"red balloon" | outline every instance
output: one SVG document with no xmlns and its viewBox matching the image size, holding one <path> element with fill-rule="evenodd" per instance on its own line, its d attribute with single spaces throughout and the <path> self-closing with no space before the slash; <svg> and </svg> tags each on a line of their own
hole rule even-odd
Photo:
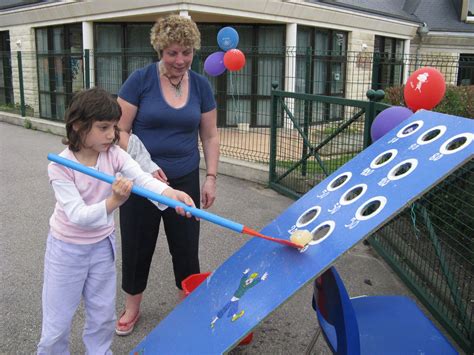
<svg viewBox="0 0 474 355">
<path fill-rule="evenodd" d="M 229 49 L 225 54 L 223 59 L 224 63 L 224 66 L 230 71 L 237 71 L 241 69 L 245 64 L 245 56 L 242 51 L 241 51 L 237 49 Z"/>
<path fill-rule="evenodd" d="M 446 90 L 446 86 L 444 77 L 436 68 L 430 67 L 423 67 L 412 73 L 408 79 L 404 89 L 404 97 L 406 105 L 415 112 L 420 109 L 432 110 L 443 98 Z"/>
</svg>

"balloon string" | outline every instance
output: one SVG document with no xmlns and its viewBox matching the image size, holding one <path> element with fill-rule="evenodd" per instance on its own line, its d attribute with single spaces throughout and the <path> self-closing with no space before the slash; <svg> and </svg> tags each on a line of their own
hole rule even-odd
<svg viewBox="0 0 474 355">
<path fill-rule="evenodd" d="M 238 99 L 239 95 L 238 87 L 236 84 L 234 87 L 233 72 L 230 72 L 230 88 L 232 100 L 232 108 L 234 112 L 234 117 L 235 123 L 238 123 L 240 114 L 239 101 Z M 234 92 L 236 92 L 237 100 L 234 96 Z"/>
</svg>

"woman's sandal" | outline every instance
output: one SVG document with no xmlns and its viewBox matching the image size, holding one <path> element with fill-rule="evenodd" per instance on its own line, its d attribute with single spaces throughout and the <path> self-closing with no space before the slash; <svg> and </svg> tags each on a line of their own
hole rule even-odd
<svg viewBox="0 0 474 355">
<path fill-rule="evenodd" d="M 140 312 L 138 311 L 135 317 L 135 318 L 128 322 L 121 322 L 120 320 L 124 315 L 126 312 L 126 310 L 124 310 L 121 315 L 117 321 L 115 330 L 117 335 L 121 336 L 125 336 L 130 334 L 133 332 L 135 324 L 136 324 L 139 319 L 140 315 Z"/>
</svg>

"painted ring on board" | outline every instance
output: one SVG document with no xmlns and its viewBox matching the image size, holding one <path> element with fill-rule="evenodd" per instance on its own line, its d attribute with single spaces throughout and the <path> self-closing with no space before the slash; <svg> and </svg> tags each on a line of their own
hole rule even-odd
<svg viewBox="0 0 474 355">
<path fill-rule="evenodd" d="M 356 219 L 361 221 L 370 219 L 377 215 L 385 206 L 388 200 L 383 196 L 377 196 L 370 199 L 358 208 L 355 215 Z"/>
<path fill-rule="evenodd" d="M 361 197 L 364 195 L 367 190 L 367 185 L 363 183 L 362 184 L 358 184 L 352 187 L 345 192 L 343 194 L 340 199 L 339 203 L 342 205 L 347 205 L 351 204 L 356 201 Z"/>
<path fill-rule="evenodd" d="M 424 124 L 425 123 L 421 120 L 417 120 L 415 121 L 410 123 L 406 125 L 399 130 L 397 134 L 397 137 L 402 138 L 407 137 L 413 134 L 419 130 Z"/>
<path fill-rule="evenodd" d="M 348 171 L 340 174 L 337 176 L 328 184 L 327 189 L 329 191 L 334 191 L 340 188 L 346 184 L 351 178 L 352 176 L 352 172 Z"/>
<path fill-rule="evenodd" d="M 379 168 L 387 164 L 393 160 L 397 155 L 398 151 L 397 149 L 391 149 L 381 153 L 376 157 L 374 158 L 370 164 L 370 168 L 374 169 Z"/>
<path fill-rule="evenodd" d="M 335 228 L 336 223 L 332 220 L 328 220 L 323 222 L 316 227 L 310 232 L 313 236 L 313 240 L 312 240 L 307 244 L 309 245 L 313 245 L 318 244 L 325 240 L 326 239 L 331 235 Z"/>
<path fill-rule="evenodd" d="M 443 144 L 440 148 L 440 153 L 445 154 L 452 154 L 457 152 L 463 149 L 469 145 L 472 141 L 474 136 L 474 134 L 467 132 L 452 136 L 454 137 L 452 137 L 444 143 Z"/>
<path fill-rule="evenodd" d="M 312 207 L 311 207 L 301 214 L 296 223 L 296 227 L 299 228 L 303 227 L 309 224 L 316 219 L 319 215 L 321 211 L 321 207 L 319 206 L 314 206 Z"/>
<path fill-rule="evenodd" d="M 428 130 L 422 134 L 418 137 L 417 142 L 419 145 L 423 145 L 431 143 L 435 141 L 441 137 L 446 132 L 447 128 L 447 127 L 443 125 L 439 125 L 432 128 Z"/>
<path fill-rule="evenodd" d="M 407 176 L 413 172 L 416 168 L 418 164 L 418 160 L 413 158 L 412 159 L 408 159 L 401 162 L 396 165 L 391 169 L 387 175 L 388 179 L 392 180 L 398 180 L 403 178 Z"/>
</svg>

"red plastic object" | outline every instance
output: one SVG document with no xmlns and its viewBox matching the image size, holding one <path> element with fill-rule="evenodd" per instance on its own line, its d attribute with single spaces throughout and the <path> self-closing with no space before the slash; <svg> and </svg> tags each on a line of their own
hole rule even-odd
<svg viewBox="0 0 474 355">
<path fill-rule="evenodd" d="M 212 273 L 210 272 L 205 272 L 207 273 L 193 274 L 191 275 L 182 281 L 182 288 L 186 296 L 188 295 L 200 284 Z"/>
<path fill-rule="evenodd" d="M 205 272 L 207 273 L 193 274 L 191 275 L 182 281 L 181 285 L 185 295 L 185 297 L 187 296 L 208 277 L 211 273 L 212 272 Z M 241 345 L 246 345 L 250 343 L 253 339 L 253 333 L 251 332 L 238 344 Z"/>
</svg>

